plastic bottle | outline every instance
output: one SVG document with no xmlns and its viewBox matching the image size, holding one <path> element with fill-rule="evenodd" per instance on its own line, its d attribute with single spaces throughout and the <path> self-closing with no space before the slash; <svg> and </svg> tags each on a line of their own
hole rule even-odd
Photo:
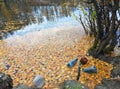
<svg viewBox="0 0 120 89">
<path fill-rule="evenodd" d="M 83 69 L 83 72 L 90 73 L 97 73 L 97 68 L 95 66 L 91 66 L 91 67 Z"/>
<path fill-rule="evenodd" d="M 74 59 L 69 62 L 68 62 L 67 66 L 70 68 L 74 66 L 77 62 L 78 58 L 76 58 Z"/>
</svg>

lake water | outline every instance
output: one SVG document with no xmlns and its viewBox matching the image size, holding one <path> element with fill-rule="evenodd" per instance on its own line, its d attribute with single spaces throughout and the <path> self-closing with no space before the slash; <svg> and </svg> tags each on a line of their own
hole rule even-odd
<svg viewBox="0 0 120 89">
<path fill-rule="evenodd" d="M 66 80 L 76 80 L 76 79 L 78 67 L 77 63 L 73 68 L 67 68 L 66 64 L 71 60 L 74 58 L 78 57 L 79 55 L 84 56 L 86 56 L 88 50 L 92 44 L 93 41 L 92 38 L 81 38 L 85 36 L 84 30 L 78 20 L 75 19 L 78 19 L 72 15 L 74 14 L 79 17 L 80 11 L 78 7 L 58 6 L 54 6 L 50 5 L 52 6 L 31 6 L 29 11 L 28 12 L 20 11 L 17 17 L 19 20 L 28 22 L 23 27 L 11 33 L 3 34 L 3 40 L 0 40 L 0 71 L 5 73 L 10 74 L 13 79 L 14 86 L 15 86 L 20 83 L 26 84 L 30 86 L 34 85 L 33 84 L 33 80 L 35 76 L 40 74 L 41 75 L 45 78 L 45 85 L 43 89 L 54 89 L 54 88 L 58 89 L 58 88 L 60 84 L 61 83 Z M 86 58 L 90 59 L 89 60 L 88 66 L 94 65 L 98 67 L 99 71 L 100 72 L 96 75 L 90 75 L 82 72 L 81 77 L 79 81 L 80 82 L 92 88 L 89 89 L 93 89 L 94 86 L 99 83 L 104 76 L 107 75 L 105 78 L 110 77 L 111 64 L 110 66 L 104 66 L 109 64 L 106 64 L 91 57 L 91 56 Z M 6 64 L 10 65 L 10 69 L 6 69 L 5 63 Z M 102 74 L 103 72 L 103 76 L 99 76 Z M 104 71 L 107 70 L 107 72 Z"/>
</svg>

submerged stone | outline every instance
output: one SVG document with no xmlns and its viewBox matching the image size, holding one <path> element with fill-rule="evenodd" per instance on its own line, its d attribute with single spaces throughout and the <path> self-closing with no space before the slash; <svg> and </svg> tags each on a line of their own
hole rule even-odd
<svg viewBox="0 0 120 89">
<path fill-rule="evenodd" d="M 12 89 L 41 89 L 34 86 L 31 87 L 24 84 L 19 84 Z"/>
<path fill-rule="evenodd" d="M 101 84 L 96 85 L 94 89 L 120 89 L 120 81 L 118 80 L 103 80 Z"/>
<path fill-rule="evenodd" d="M 20 84 L 15 87 L 12 89 L 32 89 L 30 87 L 24 84 Z"/>
<path fill-rule="evenodd" d="M 66 80 L 68 81 L 64 81 L 60 86 L 60 89 L 90 89 L 88 87 L 74 80 Z"/>
<path fill-rule="evenodd" d="M 44 85 L 45 84 L 45 80 L 41 75 L 37 75 L 34 79 L 33 81 L 34 85 L 38 88 L 42 88 Z"/>
</svg>

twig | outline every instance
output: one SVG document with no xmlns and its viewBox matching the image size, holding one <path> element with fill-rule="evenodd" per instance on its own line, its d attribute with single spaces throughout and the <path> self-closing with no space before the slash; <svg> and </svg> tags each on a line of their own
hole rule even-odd
<svg viewBox="0 0 120 89">
<path fill-rule="evenodd" d="M 78 81 L 80 77 L 80 73 L 81 67 L 81 62 L 79 60 L 78 69 L 78 74 L 76 80 Z"/>
</svg>

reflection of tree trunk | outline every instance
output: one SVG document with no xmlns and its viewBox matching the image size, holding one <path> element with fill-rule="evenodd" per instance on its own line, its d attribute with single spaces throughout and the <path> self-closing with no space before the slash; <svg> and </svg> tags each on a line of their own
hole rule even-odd
<svg viewBox="0 0 120 89">
<path fill-rule="evenodd" d="M 7 19 L 11 19 L 11 15 L 8 9 L 7 8 L 5 3 L 2 3 L 1 6 L 1 10 L 3 11 L 1 11 L 6 19 L 7 16 Z"/>
<path fill-rule="evenodd" d="M 8 0 L 4 0 L 5 5 L 8 10 L 12 9 L 10 7 L 10 1 Z"/>
<path fill-rule="evenodd" d="M 68 16 L 67 7 L 66 5 L 64 8 L 64 13 L 66 17 Z"/>
<path fill-rule="evenodd" d="M 88 32 L 81 18 L 81 15 L 80 17 L 80 21 L 86 34 L 88 35 Z"/>
</svg>

